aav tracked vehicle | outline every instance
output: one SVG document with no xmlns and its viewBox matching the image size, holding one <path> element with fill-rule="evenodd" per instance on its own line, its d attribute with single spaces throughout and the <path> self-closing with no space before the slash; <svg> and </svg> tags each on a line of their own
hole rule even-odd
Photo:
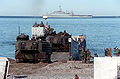
<svg viewBox="0 0 120 79">
<path fill-rule="evenodd" d="M 40 40 L 41 39 L 33 39 L 29 40 L 29 36 L 27 35 L 22 34 L 18 36 L 17 39 L 16 45 L 15 56 L 16 62 L 20 62 L 31 61 L 45 61 L 50 62 L 50 57 L 52 53 L 51 48 L 48 42 Z"/>
<path fill-rule="evenodd" d="M 71 34 L 70 36 L 65 30 L 64 32 L 60 32 L 57 34 L 53 35 L 49 35 L 46 37 L 46 41 L 49 42 L 52 48 L 52 51 L 55 52 L 69 52 L 70 46 L 70 41 L 69 43 L 68 39 L 71 38 Z"/>
</svg>

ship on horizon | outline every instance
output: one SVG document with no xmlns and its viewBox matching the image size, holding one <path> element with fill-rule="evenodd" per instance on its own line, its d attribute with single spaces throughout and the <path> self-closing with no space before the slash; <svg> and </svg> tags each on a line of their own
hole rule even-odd
<svg viewBox="0 0 120 79">
<path fill-rule="evenodd" d="M 62 11 L 61 5 L 60 7 L 59 5 L 59 10 L 57 11 L 53 11 L 53 12 L 49 14 L 43 15 L 43 19 L 44 17 L 51 18 L 92 18 L 92 15 L 75 15 L 72 10 L 72 12 L 65 11 L 67 12 Z"/>
</svg>

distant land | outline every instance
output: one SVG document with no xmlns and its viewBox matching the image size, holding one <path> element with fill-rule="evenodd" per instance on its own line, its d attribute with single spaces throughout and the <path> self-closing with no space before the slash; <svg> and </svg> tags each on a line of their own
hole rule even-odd
<svg viewBox="0 0 120 79">
<path fill-rule="evenodd" d="M 42 18 L 42 16 L 0 16 L 0 18 Z"/>
<path fill-rule="evenodd" d="M 93 18 L 120 18 L 120 16 L 93 16 Z"/>
<path fill-rule="evenodd" d="M 42 16 L 0 16 L 0 18 L 42 18 Z M 92 18 L 120 18 L 120 16 L 92 16 Z M 51 19 L 52 19 L 52 18 L 51 17 Z M 56 17 L 56 19 L 57 19 L 57 18 Z M 64 19 L 64 18 L 63 17 L 63 19 Z"/>
</svg>

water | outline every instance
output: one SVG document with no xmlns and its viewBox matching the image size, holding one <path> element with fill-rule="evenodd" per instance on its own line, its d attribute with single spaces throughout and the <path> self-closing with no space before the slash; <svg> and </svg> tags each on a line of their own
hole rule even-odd
<svg viewBox="0 0 120 79">
<path fill-rule="evenodd" d="M 73 35 L 78 36 L 76 35 L 86 34 L 87 44 L 87 48 L 89 48 L 92 54 L 92 56 L 95 52 L 98 53 L 99 56 L 104 56 L 104 48 L 112 48 L 112 52 L 113 52 L 113 48 L 116 46 L 120 47 L 120 18 L 94 18 L 90 19 L 49 19 L 47 20 L 50 25 L 58 32 L 66 30 L 69 33 Z M 39 24 L 41 20 L 42 21 L 44 21 L 41 17 L 40 19 L 32 18 L 0 18 L 0 56 L 2 56 L 12 58 L 14 59 L 15 45 L 16 40 L 16 36 L 18 36 L 18 26 L 22 27 L 21 28 L 21 32 L 27 34 L 31 36 L 31 30 L 32 26 L 36 20 Z"/>
</svg>

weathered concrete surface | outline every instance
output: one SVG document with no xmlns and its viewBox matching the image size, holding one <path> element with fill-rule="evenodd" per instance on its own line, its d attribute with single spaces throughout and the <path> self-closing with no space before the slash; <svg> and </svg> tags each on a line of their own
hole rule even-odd
<svg viewBox="0 0 120 79">
<path fill-rule="evenodd" d="M 117 65 L 120 65 L 120 57 L 111 57 L 117 60 Z"/>
<path fill-rule="evenodd" d="M 117 58 L 115 57 L 95 57 L 94 60 L 94 79 L 117 79 Z"/>
<path fill-rule="evenodd" d="M 117 61 L 117 78 L 120 79 L 120 57 L 112 57 L 115 58 Z"/>
<path fill-rule="evenodd" d="M 9 65 L 8 59 L 4 57 L 0 57 L 0 79 L 5 79 L 5 77 L 6 77 L 8 73 Z"/>
</svg>

